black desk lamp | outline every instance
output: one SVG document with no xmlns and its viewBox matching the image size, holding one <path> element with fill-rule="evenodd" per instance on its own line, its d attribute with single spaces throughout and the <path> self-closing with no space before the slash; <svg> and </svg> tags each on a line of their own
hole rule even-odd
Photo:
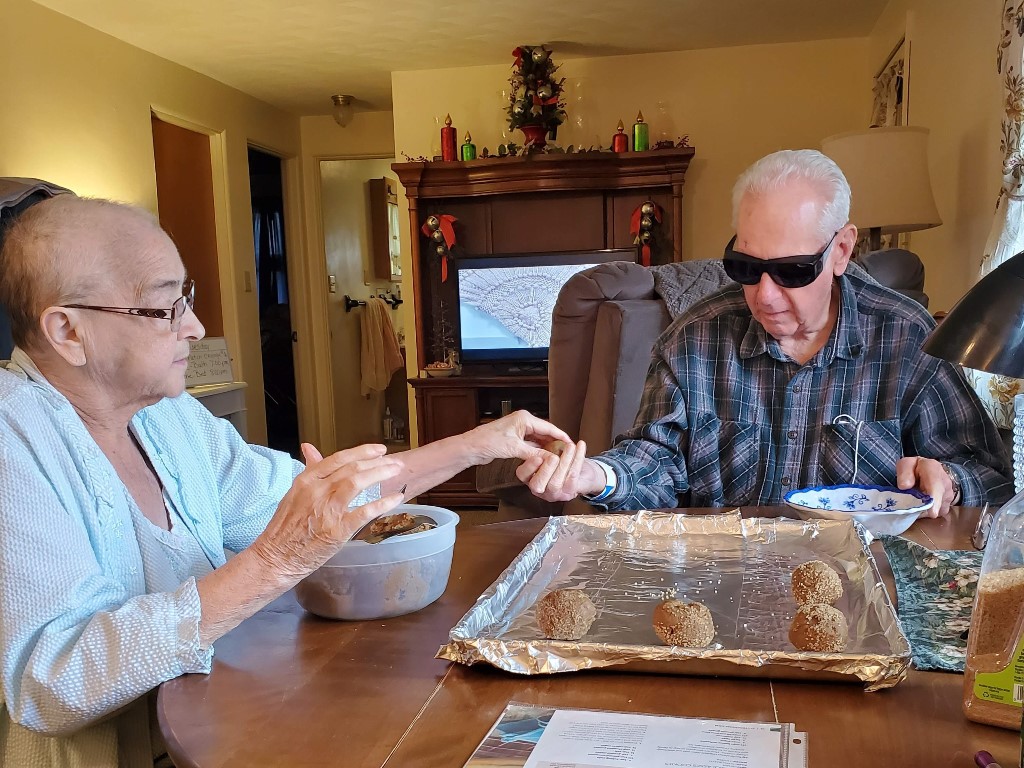
<svg viewBox="0 0 1024 768">
<path fill-rule="evenodd" d="M 927 354 L 974 369 L 1015 378 L 1024 378 L 1024 251 L 999 266 L 970 289 L 926 339 L 923 349 Z"/>
</svg>

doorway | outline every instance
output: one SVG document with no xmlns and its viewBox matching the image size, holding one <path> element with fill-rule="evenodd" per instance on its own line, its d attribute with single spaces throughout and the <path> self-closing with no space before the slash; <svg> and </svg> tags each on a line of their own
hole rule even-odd
<svg viewBox="0 0 1024 768">
<path fill-rule="evenodd" d="M 404 338 L 403 313 L 400 309 L 403 277 L 396 273 L 381 278 L 375 266 L 374 250 L 382 244 L 377 242 L 371 200 L 373 193 L 372 182 L 392 176 L 393 157 L 366 158 L 324 159 L 319 162 L 321 208 L 328 289 L 328 314 L 336 442 L 340 449 L 370 442 L 388 442 L 390 451 L 406 450 L 409 444 L 408 426 L 409 422 L 407 386 L 403 370 L 393 373 L 389 387 L 383 392 L 374 391 L 364 395 L 361 384 L 362 342 L 364 306 L 347 304 L 345 298 L 363 303 L 371 297 L 382 297 L 391 304 L 388 314 L 401 346 Z M 385 255 L 392 246 L 384 242 Z"/>
<path fill-rule="evenodd" d="M 268 440 L 268 447 L 286 452 L 300 460 L 298 418 L 293 345 L 296 339 L 292 329 L 289 295 L 286 243 L 284 228 L 284 202 L 281 158 L 251 147 L 248 152 L 257 296 L 258 300 Z"/>
<path fill-rule="evenodd" d="M 159 223 L 174 242 L 187 272 L 197 285 L 194 312 L 204 325 L 208 337 L 224 337 L 224 322 L 221 295 L 219 254 L 217 238 L 210 136 L 163 120 L 152 114 L 151 120 L 153 136 Z"/>
</svg>

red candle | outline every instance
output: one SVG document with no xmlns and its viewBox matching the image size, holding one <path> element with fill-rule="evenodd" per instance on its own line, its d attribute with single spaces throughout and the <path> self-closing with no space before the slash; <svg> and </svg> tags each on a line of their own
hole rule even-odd
<svg viewBox="0 0 1024 768">
<path fill-rule="evenodd" d="M 443 161 L 455 161 L 457 158 L 457 139 L 456 130 L 452 125 L 450 114 L 447 114 L 445 121 L 445 126 L 441 128 L 441 156 Z"/>
<path fill-rule="evenodd" d="M 624 126 L 622 121 L 620 120 L 617 127 L 617 132 L 613 135 L 611 148 L 614 153 L 624 153 L 628 151 L 629 147 L 629 136 L 624 133 Z"/>
</svg>

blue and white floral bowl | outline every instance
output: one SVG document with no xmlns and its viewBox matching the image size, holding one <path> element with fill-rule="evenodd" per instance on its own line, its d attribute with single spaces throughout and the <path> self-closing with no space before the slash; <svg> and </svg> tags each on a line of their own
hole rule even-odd
<svg viewBox="0 0 1024 768">
<path fill-rule="evenodd" d="M 794 490 L 787 493 L 784 498 L 785 503 L 796 510 L 803 519 L 821 518 L 836 520 L 856 519 L 874 535 L 897 535 L 906 531 L 922 513 L 933 505 L 932 497 L 916 490 L 902 490 L 890 487 L 851 484 L 847 485 L 823 486 Z"/>
</svg>

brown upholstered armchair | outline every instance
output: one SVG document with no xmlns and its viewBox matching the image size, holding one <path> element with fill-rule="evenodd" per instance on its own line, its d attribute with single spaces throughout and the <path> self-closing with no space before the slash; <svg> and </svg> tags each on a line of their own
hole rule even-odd
<svg viewBox="0 0 1024 768">
<path fill-rule="evenodd" d="M 670 321 L 699 299 L 730 282 L 719 259 L 683 262 L 649 268 L 633 263 L 617 262 L 600 265 L 573 276 L 563 287 L 553 310 L 549 363 L 549 419 L 575 439 L 585 439 L 589 456 L 609 448 L 615 437 L 632 426 L 637 412 L 654 342 Z M 518 461 L 500 460 L 477 469 L 477 490 L 499 496 L 499 510 L 505 519 L 592 511 L 591 507 L 578 499 L 566 505 L 548 503 L 535 498 L 513 473 Z M 873 278 L 878 265 L 877 281 L 928 305 L 923 290 L 924 270 L 915 254 L 902 250 L 891 259 L 881 258 L 893 252 L 879 252 L 864 264 Z M 849 271 L 864 274 L 860 266 L 851 263 Z"/>
</svg>

